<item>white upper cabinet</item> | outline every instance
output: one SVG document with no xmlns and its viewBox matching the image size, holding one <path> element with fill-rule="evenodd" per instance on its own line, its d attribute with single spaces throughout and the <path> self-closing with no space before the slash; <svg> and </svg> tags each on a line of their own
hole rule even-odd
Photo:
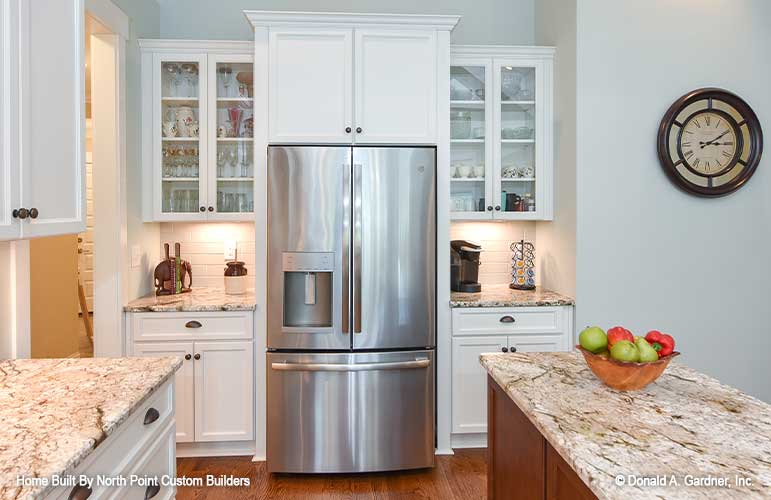
<svg viewBox="0 0 771 500">
<path fill-rule="evenodd" d="M 353 32 L 349 29 L 338 30 L 308 29 L 283 29 L 270 32 L 269 132 L 271 142 L 347 143 L 351 141 L 353 99 L 352 80 L 353 54 Z"/>
<path fill-rule="evenodd" d="M 2 46 L 0 68 L 2 79 L 2 118 L 4 135 L 0 145 L 3 155 L 0 166 L 0 238 L 5 240 L 81 232 L 85 229 L 85 176 L 83 39 L 84 8 L 82 0 L 2 0 L 1 12 L 3 29 L 0 39 Z"/>
<path fill-rule="evenodd" d="M 254 211 L 254 122 L 260 118 L 254 115 L 253 94 L 253 46 L 249 42 L 162 40 L 141 40 L 142 59 L 143 137 L 143 218 L 147 222 L 176 221 L 229 221 L 252 220 Z"/>
<path fill-rule="evenodd" d="M 436 143 L 436 123 L 437 115 L 436 96 L 437 90 L 436 73 L 436 35 L 434 31 L 418 31 L 357 29 L 355 35 L 355 107 L 356 141 L 364 143 Z"/>
<path fill-rule="evenodd" d="M 453 46 L 450 76 L 451 216 L 453 220 L 551 220 L 553 216 L 553 65 L 554 49 L 547 47 L 509 47 Z"/>
<path fill-rule="evenodd" d="M 20 235 L 20 229 L 19 220 L 12 216 L 12 212 L 20 206 L 19 201 L 20 194 L 19 185 L 18 151 L 14 148 L 15 128 L 18 121 L 18 110 L 16 100 L 6 98 L 11 95 L 15 80 L 12 75 L 12 69 L 16 55 L 16 51 L 12 45 L 15 41 L 11 30 L 5 29 L 12 17 L 11 9 L 16 2 L 9 0 L 1 0 L 0 5 L 0 25 L 4 27 L 0 33 L 0 43 L 3 47 L 0 51 L 0 90 L 2 97 L 0 101 L 0 129 L 4 131 L 0 136 L 0 240 L 17 239 Z"/>
<path fill-rule="evenodd" d="M 458 21 L 459 16 L 431 16 L 245 11 L 246 16 L 255 28 L 256 52 L 267 54 L 266 70 L 268 74 L 265 85 L 254 84 L 256 89 L 265 88 L 262 94 L 255 97 L 269 107 L 267 142 L 275 144 L 297 143 L 334 144 L 436 144 L 438 140 L 438 66 L 440 58 L 440 42 L 445 49 L 449 43 L 449 33 Z"/>
</svg>

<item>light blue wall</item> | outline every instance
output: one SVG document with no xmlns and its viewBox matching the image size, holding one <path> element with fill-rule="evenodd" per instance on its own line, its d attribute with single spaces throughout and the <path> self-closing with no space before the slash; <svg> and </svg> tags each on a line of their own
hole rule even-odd
<svg viewBox="0 0 771 500">
<path fill-rule="evenodd" d="M 127 80 L 126 91 L 126 159 L 127 227 L 127 240 L 129 245 L 140 245 L 143 253 L 143 264 L 139 267 L 129 269 L 128 298 L 132 299 L 150 292 L 152 286 L 151 279 L 151 267 L 157 263 L 159 251 L 159 224 L 144 224 L 141 219 L 142 188 L 141 179 L 141 82 L 140 56 L 137 38 L 158 38 L 160 33 L 160 7 L 156 0 L 111 0 L 130 17 L 130 38 L 127 43 L 126 58 L 126 76 Z"/>
<path fill-rule="evenodd" d="M 161 0 L 161 38 L 208 39 L 249 39 L 253 37 L 250 27 L 242 14 L 243 10 L 320 11 L 369 13 L 448 14 L 463 15 L 462 20 L 452 35 L 452 44 L 514 44 L 531 45 L 534 40 L 534 0 L 387 0 L 326 0 L 322 2 L 315 0 Z"/>
<path fill-rule="evenodd" d="M 742 96 L 756 110 L 767 136 L 771 131 L 771 67 L 769 63 L 771 4 L 768 0 L 712 0 L 708 2 L 660 0 L 579 0 L 578 7 L 578 127 L 577 326 L 622 324 L 641 334 L 654 327 L 670 332 L 677 339 L 683 362 L 765 400 L 771 402 L 771 291 L 771 257 L 771 152 L 768 148 L 754 177 L 738 192 L 720 199 L 703 199 L 681 192 L 668 180 L 659 164 L 656 152 L 657 126 L 671 103 L 688 91 L 705 86 L 724 87 Z"/>
</svg>

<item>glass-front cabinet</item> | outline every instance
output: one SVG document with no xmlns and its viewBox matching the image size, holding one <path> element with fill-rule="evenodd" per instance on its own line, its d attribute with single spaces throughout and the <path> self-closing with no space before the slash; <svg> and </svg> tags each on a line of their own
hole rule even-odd
<svg viewBox="0 0 771 500">
<path fill-rule="evenodd" d="M 254 210 L 254 166 L 253 49 L 248 42 L 200 43 L 189 45 L 173 41 L 149 40 L 141 42 L 143 73 L 143 145 L 151 144 L 150 148 L 143 147 L 143 216 L 146 221 L 189 221 L 212 220 L 232 221 L 252 219 Z"/>
<path fill-rule="evenodd" d="M 550 220 L 553 216 L 553 148 L 552 73 L 554 49 L 542 47 L 489 47 L 453 46 L 450 88 L 451 195 L 450 199 L 451 217 L 455 220 Z"/>
</svg>

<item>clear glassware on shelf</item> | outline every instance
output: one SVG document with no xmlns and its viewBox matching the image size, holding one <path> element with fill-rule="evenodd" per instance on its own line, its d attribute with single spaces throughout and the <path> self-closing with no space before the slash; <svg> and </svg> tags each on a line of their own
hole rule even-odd
<svg viewBox="0 0 771 500">
<path fill-rule="evenodd" d="M 167 74 L 170 86 L 170 97 L 179 97 L 180 70 L 180 66 L 175 63 L 165 63 L 163 66 L 166 74 Z"/>
<path fill-rule="evenodd" d="M 233 72 L 231 66 L 220 66 L 218 70 L 219 75 L 222 82 L 224 91 L 223 93 L 223 97 L 231 97 L 230 88 L 233 82 Z"/>
<path fill-rule="evenodd" d="M 198 69 L 197 64 L 193 63 L 184 63 L 180 65 L 181 72 L 184 76 L 186 87 L 186 97 L 197 97 L 197 81 Z"/>
</svg>

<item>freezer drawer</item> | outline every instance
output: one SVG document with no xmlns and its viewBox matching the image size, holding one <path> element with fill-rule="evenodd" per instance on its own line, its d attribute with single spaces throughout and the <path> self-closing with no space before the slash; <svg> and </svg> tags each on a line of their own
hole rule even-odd
<svg viewBox="0 0 771 500">
<path fill-rule="evenodd" d="M 332 354 L 267 353 L 268 382 L 267 461 L 269 472 L 306 473 L 366 472 L 432 467 L 434 463 L 434 352 L 427 350 L 405 352 Z"/>
</svg>

